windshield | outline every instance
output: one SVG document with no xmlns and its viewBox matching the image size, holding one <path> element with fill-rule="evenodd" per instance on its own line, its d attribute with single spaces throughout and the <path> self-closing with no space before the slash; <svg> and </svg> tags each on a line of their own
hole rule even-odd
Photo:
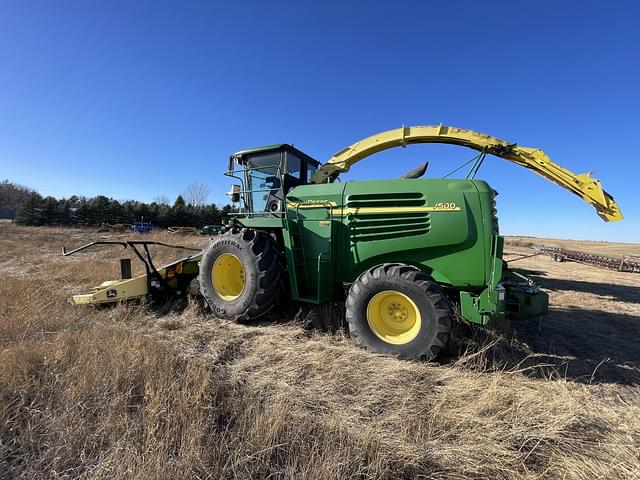
<svg viewBox="0 0 640 480">
<path fill-rule="evenodd" d="M 280 174 L 281 152 L 253 155 L 248 157 L 246 165 L 248 170 L 248 190 L 250 191 L 251 203 L 251 210 L 254 212 L 262 212 L 266 210 L 269 197 L 275 195 L 275 190 L 280 189 Z"/>
</svg>

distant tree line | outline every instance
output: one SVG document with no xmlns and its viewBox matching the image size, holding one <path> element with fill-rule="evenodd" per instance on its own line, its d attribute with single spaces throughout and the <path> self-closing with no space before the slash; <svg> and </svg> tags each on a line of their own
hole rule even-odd
<svg viewBox="0 0 640 480">
<path fill-rule="evenodd" d="M 5 180 L 0 183 L 0 218 L 12 218 L 17 224 L 26 225 L 98 226 L 105 224 L 129 224 L 143 219 L 158 227 L 181 226 L 190 226 L 199 227 L 206 225 L 223 223 L 223 219 L 233 209 L 229 204 L 220 209 L 214 204 L 204 204 L 202 191 L 197 195 L 193 195 L 193 186 L 187 187 L 187 195 L 192 192 L 191 200 L 200 202 L 197 204 L 186 202 L 182 195 L 178 196 L 172 206 L 165 197 L 160 197 L 149 204 L 133 200 L 121 201 L 101 195 L 91 198 L 75 196 L 58 199 L 51 196 L 43 197 L 34 190 Z"/>
</svg>

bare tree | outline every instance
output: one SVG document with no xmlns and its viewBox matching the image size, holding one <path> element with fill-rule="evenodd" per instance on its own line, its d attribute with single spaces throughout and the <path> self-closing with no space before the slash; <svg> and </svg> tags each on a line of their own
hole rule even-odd
<svg viewBox="0 0 640 480">
<path fill-rule="evenodd" d="M 153 203 L 154 202 L 159 205 L 169 205 L 169 199 L 166 195 L 162 194 L 163 195 L 158 196 L 153 199 Z"/>
<path fill-rule="evenodd" d="M 0 181 L 0 218 L 15 218 L 16 213 L 24 201 L 28 199 L 31 195 L 32 190 L 21 185 L 13 183 L 8 180 Z"/>
<path fill-rule="evenodd" d="M 182 195 L 186 203 L 190 204 L 195 206 L 204 205 L 208 197 L 210 192 L 210 188 L 206 185 L 201 183 L 193 183 L 186 187 Z"/>
</svg>

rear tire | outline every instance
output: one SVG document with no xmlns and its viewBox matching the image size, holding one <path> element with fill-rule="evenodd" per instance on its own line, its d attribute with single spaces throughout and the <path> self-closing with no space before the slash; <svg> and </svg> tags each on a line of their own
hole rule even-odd
<svg viewBox="0 0 640 480">
<path fill-rule="evenodd" d="M 349 330 L 357 345 L 377 353 L 389 353 L 403 358 L 429 360 L 435 358 L 442 350 L 446 350 L 451 330 L 452 316 L 448 300 L 439 285 L 423 271 L 410 265 L 395 263 L 388 263 L 367 270 L 351 285 L 346 302 L 346 319 L 349 325 Z"/>
<path fill-rule="evenodd" d="M 273 308 L 277 303 L 282 292 L 283 282 L 283 266 L 282 257 L 273 239 L 265 232 L 245 228 L 231 230 L 215 237 L 208 246 L 200 263 L 199 274 L 200 291 L 215 315 L 219 318 L 241 322 L 257 319 Z"/>
</svg>

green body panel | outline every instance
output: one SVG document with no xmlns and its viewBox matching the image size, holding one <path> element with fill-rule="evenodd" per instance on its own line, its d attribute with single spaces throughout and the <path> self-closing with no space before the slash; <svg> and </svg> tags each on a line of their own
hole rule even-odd
<svg viewBox="0 0 640 480">
<path fill-rule="evenodd" d="M 349 253 L 341 261 L 341 279 L 352 281 L 365 270 L 385 262 L 400 262 L 420 266 L 431 273 L 434 279 L 442 284 L 460 288 L 477 288 L 485 286 L 488 279 L 487 258 L 489 253 L 486 248 L 490 234 L 484 230 L 482 209 L 479 200 L 478 186 L 487 186 L 484 182 L 452 180 L 432 180 L 412 179 L 369 182 L 356 182 L 345 184 L 344 201 L 349 213 L 343 217 L 342 247 Z M 410 210 L 418 203 L 427 208 L 442 204 L 455 204 L 456 210 L 415 213 Z M 367 208 L 388 208 L 390 213 L 365 213 Z M 489 196 L 491 189 L 483 188 Z"/>
<path fill-rule="evenodd" d="M 482 325 L 486 325 L 492 320 L 504 317 L 506 310 L 504 289 L 497 289 L 487 288 L 479 294 L 463 291 L 460 292 L 460 304 L 461 316 L 470 322 Z"/>
<path fill-rule="evenodd" d="M 299 230 L 308 271 L 316 270 L 318 264 L 330 272 L 310 277 L 330 278 L 337 286 L 330 295 L 332 299 L 340 293 L 340 284 L 352 282 L 365 270 L 385 262 L 400 262 L 418 266 L 431 274 L 434 279 L 445 286 L 473 291 L 485 289 L 490 281 L 494 264 L 491 255 L 493 237 L 491 211 L 493 192 L 484 181 L 402 179 L 396 180 L 339 183 L 301 186 L 292 190 L 287 197 L 287 217 L 294 235 Z M 317 278 L 310 278 L 309 293 L 317 287 Z"/>
<path fill-rule="evenodd" d="M 287 195 L 286 206 L 287 227 L 291 240 L 290 265 L 294 265 L 298 286 L 298 299 L 316 303 L 321 303 L 341 299 L 341 290 L 344 280 L 339 267 L 344 253 L 340 243 L 342 232 L 342 219 L 340 213 L 345 184 L 338 183 L 319 185 L 306 185 L 295 188 Z"/>
<path fill-rule="evenodd" d="M 254 216 L 250 217 L 243 217 L 239 218 L 238 222 L 244 226 L 248 228 L 252 228 L 260 230 L 277 230 L 281 229 L 285 226 L 285 222 L 282 218 L 274 216 Z"/>
</svg>

